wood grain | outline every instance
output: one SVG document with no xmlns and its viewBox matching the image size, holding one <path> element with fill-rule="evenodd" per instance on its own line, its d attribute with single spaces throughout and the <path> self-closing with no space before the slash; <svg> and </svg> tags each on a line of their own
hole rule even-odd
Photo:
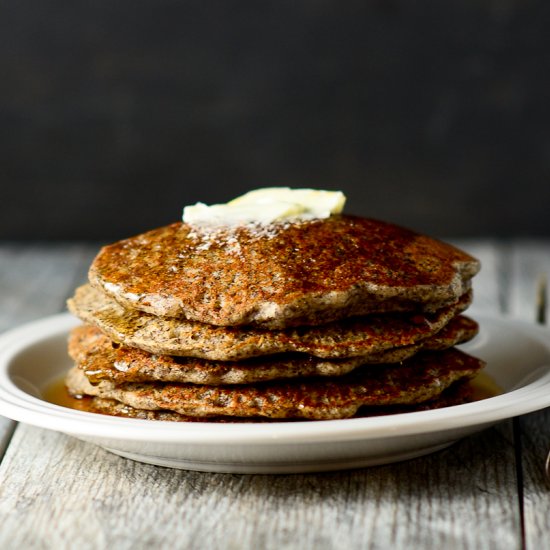
<svg viewBox="0 0 550 550">
<path fill-rule="evenodd" d="M 550 482 L 544 478 L 544 464 L 550 448 L 550 408 L 542 411 L 523 416 L 519 422 L 521 437 L 523 488 L 523 508 L 525 528 L 525 539 L 527 547 L 535 549 L 548 547 L 548 534 L 550 511 Z M 510 248 L 510 314 L 527 321 L 535 323 L 535 307 L 538 282 L 543 275 L 550 281 L 550 243 L 538 241 L 517 241 Z"/>
<path fill-rule="evenodd" d="M 422 548 L 513 548 L 517 540 L 518 524 L 512 444 L 507 433 L 495 430 L 465 440 L 445 451 L 429 457 L 389 466 L 328 474 L 281 476 L 258 476 L 211 474 L 173 470 L 132 462 L 60 434 L 20 425 L 6 456 L 1 479 L 0 517 L 3 525 L 0 543 L 10 540 L 14 547 L 66 547 L 169 548 L 345 548 L 356 549 L 418 546 Z"/>
<path fill-rule="evenodd" d="M 542 477 L 540 457 L 550 443 L 548 412 L 522 417 L 524 503 L 518 500 L 514 436 L 510 421 L 466 439 L 439 453 L 398 464 L 346 472 L 309 475 L 261 476 L 198 473 L 167 469 L 130 461 L 63 434 L 19 424 L 0 466 L 0 548 L 141 548 L 320 548 L 380 549 L 391 548 L 521 548 L 522 508 L 528 548 L 544 548 L 549 499 Z M 8 305 L 2 312 L 4 326 L 12 326 L 30 317 L 59 311 L 67 294 L 82 278 L 92 250 L 76 246 L 60 247 L 45 251 L 40 247 L 20 250 L 1 248 L 20 273 L 29 273 L 19 282 L 2 260 L 0 270 L 17 300 L 11 301 L 2 288 L 2 298 Z M 549 245 L 502 244 L 489 241 L 460 243 L 483 261 L 483 269 L 475 283 L 475 305 L 471 313 L 521 312 L 522 317 L 532 310 L 523 301 L 533 301 L 526 281 L 542 268 L 538 258 L 546 257 Z"/>
<path fill-rule="evenodd" d="M 498 315 L 502 313 L 504 305 L 503 290 L 506 285 L 506 277 L 502 275 L 505 273 L 503 266 L 505 256 L 503 247 L 494 241 L 487 240 L 482 242 L 470 241 L 454 241 L 453 243 L 480 260 L 482 265 L 480 272 L 473 278 L 473 285 L 474 297 L 473 302 L 466 314 L 473 317 L 477 314 Z"/>
<path fill-rule="evenodd" d="M 96 247 L 88 245 L 7 245 L 3 244 L 0 248 L 0 333 L 23 323 L 31 321 L 43 316 L 63 311 L 65 301 L 76 284 L 85 278 L 85 273 Z M 14 429 L 13 422 L 0 416 L 0 455 L 1 457 Z"/>
<path fill-rule="evenodd" d="M 15 423 L 8 419 L 0 416 L 0 460 L 1 462 L 4 453 L 10 441 L 14 431 L 15 427 Z"/>
<path fill-rule="evenodd" d="M 64 310 L 64 303 L 77 282 L 84 280 L 87 267 L 96 247 L 74 245 L 37 245 L 33 246 L 5 245 L 0 248 L 0 301 L 0 332 L 43 316 Z"/>
</svg>

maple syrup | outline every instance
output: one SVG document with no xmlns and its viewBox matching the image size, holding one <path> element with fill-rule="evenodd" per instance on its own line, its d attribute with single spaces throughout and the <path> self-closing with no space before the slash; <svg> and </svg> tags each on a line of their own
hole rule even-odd
<svg viewBox="0 0 550 550">
<path fill-rule="evenodd" d="M 53 404 L 72 409 L 81 411 L 98 413 L 92 406 L 92 398 L 83 396 L 79 398 L 71 396 L 68 392 L 64 382 L 64 377 L 49 385 L 43 393 L 44 399 Z M 481 371 L 470 383 L 473 390 L 471 397 L 471 401 L 479 401 L 502 394 L 503 390 L 498 385 L 491 376 Z"/>
<path fill-rule="evenodd" d="M 48 386 L 43 393 L 43 398 L 50 403 L 75 410 L 90 412 L 91 407 L 90 406 L 91 398 L 87 397 L 82 397 L 78 398 L 70 395 L 65 385 L 64 376 L 58 380 L 55 381 Z"/>
<path fill-rule="evenodd" d="M 481 372 L 469 383 L 473 389 L 472 398 L 473 401 L 478 401 L 499 395 L 504 393 L 503 389 L 497 384 L 491 376 L 484 372 Z"/>
</svg>

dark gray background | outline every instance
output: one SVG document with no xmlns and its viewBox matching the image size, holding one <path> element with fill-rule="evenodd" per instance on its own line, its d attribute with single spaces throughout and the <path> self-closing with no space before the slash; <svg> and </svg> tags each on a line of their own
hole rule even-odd
<svg viewBox="0 0 550 550">
<path fill-rule="evenodd" d="M 391 220 L 440 236 L 495 235 L 550 235 L 550 48 L 549 41 L 550 3 L 545 1 L 477 0 L 417 2 L 405 1 L 193 1 L 36 2 L 0 0 L 0 239 L 115 239 L 175 220 L 186 203 L 224 201 L 251 188 L 270 184 L 341 189 L 348 195 L 348 212 Z"/>
</svg>

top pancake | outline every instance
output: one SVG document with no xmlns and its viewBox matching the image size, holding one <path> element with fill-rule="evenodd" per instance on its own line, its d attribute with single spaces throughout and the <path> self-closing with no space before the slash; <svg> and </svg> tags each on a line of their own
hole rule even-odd
<svg viewBox="0 0 550 550">
<path fill-rule="evenodd" d="M 175 223 L 104 247 L 92 263 L 89 274 L 90 282 L 126 307 L 164 317 L 178 317 L 213 325 L 234 326 L 249 324 L 275 329 L 293 326 L 322 324 L 351 316 L 390 311 L 434 311 L 457 301 L 469 289 L 471 277 L 479 270 L 479 261 L 450 245 L 385 222 L 349 216 L 337 215 L 326 219 L 264 226 L 250 225 L 201 230 L 184 223 Z"/>
</svg>

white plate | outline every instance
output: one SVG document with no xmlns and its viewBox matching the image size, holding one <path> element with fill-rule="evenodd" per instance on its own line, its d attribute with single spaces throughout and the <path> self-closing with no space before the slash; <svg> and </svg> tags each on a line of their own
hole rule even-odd
<svg viewBox="0 0 550 550">
<path fill-rule="evenodd" d="M 48 403 L 42 399 L 43 390 L 72 366 L 66 352 L 67 331 L 79 322 L 67 314 L 61 314 L 28 324 L 0 336 L 0 414 L 18 421 L 63 432 L 100 446 L 114 453 L 140 461 L 164 466 L 203 471 L 240 473 L 281 473 L 331 470 L 360 467 L 393 462 L 423 455 L 445 447 L 460 438 L 481 430 L 502 420 L 550 406 L 550 332 L 541 327 L 509 319 L 480 318 L 481 334 L 464 348 L 487 361 L 487 372 L 505 390 L 504 394 L 481 401 L 437 410 L 368 418 L 312 422 L 257 424 L 174 423 L 118 418 L 77 411 Z"/>
</svg>

